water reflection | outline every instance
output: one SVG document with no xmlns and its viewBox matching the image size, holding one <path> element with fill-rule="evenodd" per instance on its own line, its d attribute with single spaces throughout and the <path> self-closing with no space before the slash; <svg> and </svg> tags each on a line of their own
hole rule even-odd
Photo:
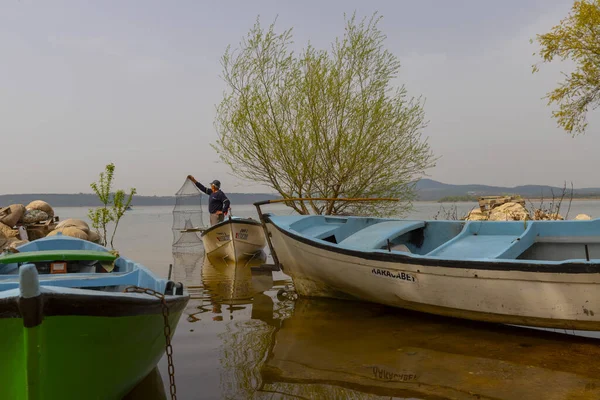
<svg viewBox="0 0 600 400">
<path fill-rule="evenodd" d="M 158 368 L 154 368 L 149 375 L 145 378 L 128 394 L 122 400 L 166 400 L 167 396 L 164 388 L 164 384 Z"/>
<path fill-rule="evenodd" d="M 372 304 L 320 299 L 301 299 L 277 293 L 289 283 L 285 276 L 256 268 L 265 262 L 264 255 L 235 264 L 226 260 L 210 260 L 202 253 L 174 254 L 173 279 L 184 282 L 190 289 L 193 299 L 184 314 L 187 341 L 175 342 L 176 360 L 187 368 L 177 371 L 178 392 L 181 398 L 198 398 L 196 391 L 199 384 L 213 393 L 213 398 L 300 398 L 387 399 L 394 398 L 427 399 L 600 399 L 600 341 L 535 330 L 462 321 L 425 315 Z M 147 390 L 137 398 L 162 399 L 165 393 L 155 390 L 166 380 L 153 370 L 160 382 L 150 379 L 136 390 Z M 197 370 L 205 354 L 216 358 L 203 361 L 217 373 L 211 381 L 201 381 L 209 369 Z M 203 345 L 211 349 L 194 352 Z M 210 334 L 216 341 L 205 343 Z M 179 343 L 190 352 L 180 351 Z"/>
<path fill-rule="evenodd" d="M 292 317 L 285 320 L 270 340 L 270 347 L 260 370 L 261 385 L 256 397 L 270 397 L 275 392 L 285 397 L 318 398 L 369 398 L 390 397 L 430 399 L 600 399 L 600 366 L 596 361 L 600 355 L 599 341 L 510 327 L 500 327 L 435 317 L 374 305 L 337 301 L 300 299 L 296 302 Z"/>
<path fill-rule="evenodd" d="M 172 253 L 174 262 L 173 266 L 171 279 L 176 282 L 181 282 L 187 286 L 196 286 L 201 284 L 200 273 L 204 257 L 204 252 L 202 251 L 193 252 L 185 251 L 177 251 L 182 249 L 174 248 Z"/>
<path fill-rule="evenodd" d="M 248 309 L 252 310 L 252 313 L 259 313 L 265 304 L 270 304 L 271 310 L 273 305 L 270 297 L 263 293 L 273 288 L 273 276 L 271 271 L 266 271 L 259 268 L 266 260 L 266 254 L 262 252 L 251 258 L 239 260 L 237 264 L 226 259 L 209 259 L 206 255 L 202 254 L 201 268 L 196 268 L 201 285 L 193 285 L 187 284 L 194 300 L 193 307 L 187 310 L 187 321 L 192 322 L 200 321 L 203 313 L 211 313 L 213 321 L 222 321 L 224 316 L 230 320 L 234 319 L 235 312 Z M 199 261 L 189 259 L 197 266 Z"/>
</svg>

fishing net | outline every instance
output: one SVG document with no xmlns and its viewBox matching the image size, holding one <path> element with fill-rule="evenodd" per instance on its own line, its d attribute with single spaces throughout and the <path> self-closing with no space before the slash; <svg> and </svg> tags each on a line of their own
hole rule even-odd
<svg viewBox="0 0 600 400">
<path fill-rule="evenodd" d="M 202 266 L 204 258 L 204 252 L 187 252 L 185 251 L 181 252 L 179 248 L 174 248 L 172 254 L 174 261 L 171 279 L 176 282 L 182 282 L 187 286 L 198 286 L 202 285 L 201 275 L 199 272 Z"/>
<path fill-rule="evenodd" d="M 173 234 L 173 247 L 178 249 L 178 251 L 189 251 L 194 252 L 203 248 L 200 232 L 196 230 L 205 227 L 202 208 L 202 194 L 192 181 L 186 178 L 185 182 L 176 194 L 176 203 L 173 212 L 173 224 L 172 228 Z"/>
</svg>

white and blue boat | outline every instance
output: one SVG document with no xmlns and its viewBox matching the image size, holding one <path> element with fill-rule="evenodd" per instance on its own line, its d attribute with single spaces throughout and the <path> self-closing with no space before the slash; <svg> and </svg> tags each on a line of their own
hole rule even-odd
<svg viewBox="0 0 600 400">
<path fill-rule="evenodd" d="M 279 267 L 290 276 L 299 295 L 362 300 L 434 314 L 475 320 L 535 327 L 596 331 L 600 330 L 600 220 L 580 221 L 513 221 L 509 222 L 412 220 L 360 217 L 340 217 L 313 215 L 280 216 L 262 213 L 259 206 L 264 203 L 256 204 L 268 234 L 268 243 Z"/>
<path fill-rule="evenodd" d="M 151 372 L 170 345 L 170 340 L 190 296 L 181 284 L 158 278 L 144 266 L 91 242 L 60 235 L 34 241 L 19 247 L 17 253 L 0 255 L 0 327 L 3 337 L 0 347 L 3 359 L 0 365 L 0 399 L 121 399 L 139 382 Z"/>
<path fill-rule="evenodd" d="M 215 263 L 220 263 L 223 259 L 236 263 L 256 257 L 266 247 L 266 240 L 263 229 L 260 222 L 250 218 L 230 217 L 221 222 L 202 230 L 201 235 L 206 253 L 210 260 Z"/>
</svg>

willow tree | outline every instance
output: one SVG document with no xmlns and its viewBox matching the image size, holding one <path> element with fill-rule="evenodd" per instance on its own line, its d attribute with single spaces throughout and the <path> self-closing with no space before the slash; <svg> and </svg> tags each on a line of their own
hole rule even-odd
<svg viewBox="0 0 600 400">
<path fill-rule="evenodd" d="M 314 213 L 323 214 L 400 214 L 411 208 L 415 195 L 415 183 L 435 161 L 427 141 L 421 137 L 425 122 L 422 99 L 409 97 L 404 86 L 394 86 L 400 67 L 398 59 L 384 47 L 385 36 L 378 28 L 380 17 L 375 15 L 369 19 L 356 20 L 355 16 L 347 19 L 343 36 L 335 39 L 329 50 L 320 50 L 309 44 L 297 54 L 292 51 L 292 29 L 276 33 L 274 23 L 265 31 L 258 20 L 236 50 L 227 49 L 222 59 L 223 78 L 228 86 L 223 99 L 217 109 L 216 127 L 220 137 L 214 148 L 236 174 L 274 189 L 284 198 L 305 197 L 335 198 L 382 197 L 399 198 L 399 202 L 375 203 L 355 203 L 339 201 L 317 202 L 290 202 L 286 204 L 302 214 Z"/>
<path fill-rule="evenodd" d="M 571 60 L 575 65 L 575 70 L 569 74 L 565 74 L 564 80 L 552 91 L 547 94 L 548 104 L 558 104 L 558 109 L 552 112 L 559 126 L 572 135 L 580 134 L 585 132 L 587 125 L 586 115 L 589 108 L 596 109 L 600 104 L 600 0 L 583 0 L 575 1 L 569 15 L 547 33 L 536 37 L 541 47 L 540 54 L 543 62 L 551 62 L 556 59 L 563 60 Z M 538 71 L 540 65 L 536 64 L 532 67 L 534 72 Z"/>
</svg>

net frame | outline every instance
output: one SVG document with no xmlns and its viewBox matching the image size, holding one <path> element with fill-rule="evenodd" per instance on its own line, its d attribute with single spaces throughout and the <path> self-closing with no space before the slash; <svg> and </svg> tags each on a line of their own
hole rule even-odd
<svg viewBox="0 0 600 400">
<path fill-rule="evenodd" d="M 191 251 L 203 248 L 202 240 L 200 236 L 200 232 L 186 232 L 184 230 L 205 228 L 202 201 L 202 193 L 190 179 L 188 177 L 175 195 L 175 205 L 173 211 L 173 224 L 172 226 L 173 240 L 172 246 L 181 250 L 185 249 Z"/>
</svg>

